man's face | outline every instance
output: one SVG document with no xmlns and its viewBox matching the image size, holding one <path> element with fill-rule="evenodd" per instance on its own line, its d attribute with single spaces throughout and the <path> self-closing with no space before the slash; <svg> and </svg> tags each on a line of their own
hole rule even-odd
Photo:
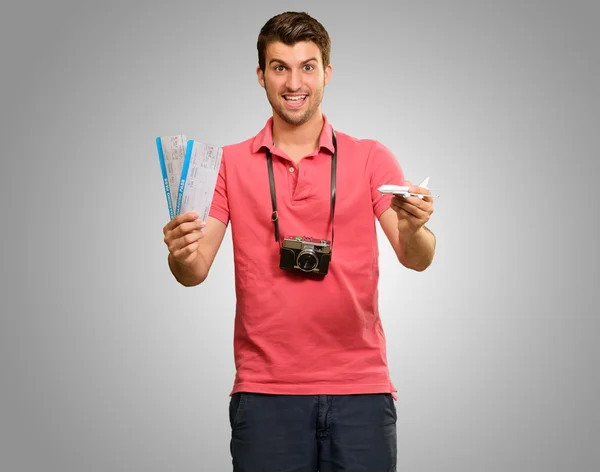
<svg viewBox="0 0 600 472">
<path fill-rule="evenodd" d="M 308 121 L 320 108 L 325 86 L 329 83 L 331 72 L 331 64 L 324 68 L 320 49 L 315 43 L 302 41 L 290 46 L 278 42 L 270 43 L 266 49 L 265 73 L 257 66 L 257 73 L 259 82 L 266 91 L 267 97 L 275 113 L 284 121 L 293 125 L 300 125 Z"/>
</svg>

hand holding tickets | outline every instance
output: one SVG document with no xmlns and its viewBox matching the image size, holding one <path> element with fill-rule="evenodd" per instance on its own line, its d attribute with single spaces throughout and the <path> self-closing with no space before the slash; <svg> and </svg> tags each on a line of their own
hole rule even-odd
<svg viewBox="0 0 600 472">
<path fill-rule="evenodd" d="M 170 221 L 163 227 L 164 241 L 169 250 L 170 257 L 176 263 L 193 271 L 198 255 L 199 242 L 204 236 L 203 230 L 207 221 L 214 193 L 222 156 L 222 148 L 192 140 L 188 141 L 184 135 L 157 137 L 156 142 L 170 217 Z"/>
<path fill-rule="evenodd" d="M 188 141 L 184 135 L 156 137 L 156 143 L 163 176 L 163 180 L 171 220 L 182 213 L 197 212 L 201 221 L 206 222 L 210 209 L 220 166 L 222 154 L 222 148 L 192 140 Z"/>
</svg>

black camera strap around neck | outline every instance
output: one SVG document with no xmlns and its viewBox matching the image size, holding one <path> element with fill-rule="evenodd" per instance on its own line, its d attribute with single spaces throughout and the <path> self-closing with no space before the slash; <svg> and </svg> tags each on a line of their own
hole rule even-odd
<svg viewBox="0 0 600 472">
<path fill-rule="evenodd" d="M 276 196 L 272 160 L 272 156 L 270 151 L 267 147 L 266 151 L 269 176 L 270 190 L 273 210 L 271 218 L 274 224 L 275 240 L 280 244 L 279 222 L 278 211 L 277 213 Z M 337 144 L 335 132 L 334 130 L 332 136 L 334 151 L 332 156 L 331 173 L 331 212 L 332 234 L 331 246 L 333 246 L 334 232 L 334 215 L 336 195 L 336 177 L 337 155 Z"/>
</svg>

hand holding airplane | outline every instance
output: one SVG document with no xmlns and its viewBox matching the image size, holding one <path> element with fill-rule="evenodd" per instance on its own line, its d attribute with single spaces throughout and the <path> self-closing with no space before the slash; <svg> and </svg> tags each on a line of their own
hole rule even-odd
<svg viewBox="0 0 600 472">
<path fill-rule="evenodd" d="M 433 197 L 429 191 L 428 186 L 429 176 L 422 183 L 417 186 L 412 185 L 410 181 L 405 181 L 406 186 L 385 185 L 379 188 L 380 192 L 394 195 L 389 206 L 396 212 L 398 219 L 398 229 L 401 237 L 410 239 L 428 222 L 433 212 Z M 428 193 L 414 193 L 410 191 L 421 192 L 425 191 Z"/>
</svg>

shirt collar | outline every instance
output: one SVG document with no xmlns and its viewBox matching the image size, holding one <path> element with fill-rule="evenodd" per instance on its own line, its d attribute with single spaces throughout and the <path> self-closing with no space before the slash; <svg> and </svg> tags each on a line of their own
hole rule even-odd
<svg viewBox="0 0 600 472">
<path fill-rule="evenodd" d="M 272 130 L 273 118 L 271 116 L 267 121 L 263 129 L 255 136 L 252 149 L 255 154 L 263 148 L 267 148 L 272 152 L 274 147 L 273 142 Z M 325 114 L 322 114 L 324 122 L 319 141 L 319 150 L 326 148 L 333 154 L 334 150 L 333 141 L 333 130 Z"/>
</svg>

